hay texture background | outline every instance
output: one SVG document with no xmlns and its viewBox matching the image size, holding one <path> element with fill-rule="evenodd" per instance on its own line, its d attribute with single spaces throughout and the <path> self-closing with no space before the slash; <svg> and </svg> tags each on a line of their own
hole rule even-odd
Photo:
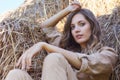
<svg viewBox="0 0 120 80">
<path fill-rule="evenodd" d="M 57 38 L 62 30 L 63 29 L 64 19 L 59 22 L 57 26 L 57 30 L 56 28 L 42 29 L 40 27 L 40 23 L 44 21 L 46 19 L 55 14 L 66 7 L 69 3 L 72 0 L 25 0 L 25 1 L 20 7 L 15 10 L 9 12 L 3 15 L 0 15 L 0 80 L 4 80 L 4 79 L 8 72 L 9 71 L 14 68 L 15 68 L 15 65 L 18 59 L 23 52 L 34 44 L 41 41 L 47 42 L 52 44 L 56 44 L 58 43 L 54 43 L 55 38 Z M 80 1 L 83 8 L 87 8 L 93 11 L 95 15 L 96 15 L 101 26 L 102 32 L 102 40 L 105 46 L 106 45 L 112 47 L 117 51 L 119 55 L 119 59 L 115 69 L 114 70 L 110 79 L 113 80 L 120 80 L 120 0 L 78 0 Z M 36 57 L 34 57 L 32 62 L 33 64 L 33 69 L 30 71 L 29 72 L 31 76 L 32 76 L 34 80 L 40 80 L 42 65 L 43 60 L 46 55 L 45 53 L 47 52 L 43 51 Z M 49 35 L 47 35 L 51 33 L 52 37 Z M 57 41 L 59 39 L 58 37 Z M 53 34 L 54 32 L 54 35 L 52 35 Z"/>
</svg>

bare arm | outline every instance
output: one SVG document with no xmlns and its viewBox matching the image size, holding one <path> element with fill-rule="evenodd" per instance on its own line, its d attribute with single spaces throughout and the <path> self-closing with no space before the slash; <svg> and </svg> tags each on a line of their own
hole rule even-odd
<svg viewBox="0 0 120 80">
<path fill-rule="evenodd" d="M 80 2 L 75 2 L 75 1 L 67 7 L 56 14 L 43 22 L 42 24 L 41 22 L 41 27 L 53 27 L 62 19 L 71 12 L 75 11 L 76 10 L 81 8 L 81 7 L 79 3 Z"/>
<path fill-rule="evenodd" d="M 41 22 L 41 27 L 53 27 L 63 18 L 68 14 L 71 12 L 67 10 L 67 8 L 59 12 L 53 16 L 46 20 L 42 23 Z"/>
</svg>

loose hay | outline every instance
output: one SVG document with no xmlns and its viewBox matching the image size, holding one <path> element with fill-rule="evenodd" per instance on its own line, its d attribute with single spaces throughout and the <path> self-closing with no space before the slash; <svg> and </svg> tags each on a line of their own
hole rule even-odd
<svg viewBox="0 0 120 80">
<path fill-rule="evenodd" d="M 4 80 L 5 77 L 9 70 L 15 68 L 15 64 L 20 56 L 23 52 L 34 44 L 41 41 L 49 42 L 50 41 L 48 37 L 44 31 L 39 27 L 41 22 L 43 22 L 43 21 L 56 13 L 67 6 L 69 2 L 69 0 L 26 0 L 19 8 L 0 17 L 0 80 Z M 118 7 L 119 4 L 120 6 L 120 1 L 118 0 L 108 0 L 110 1 L 104 0 L 89 0 L 91 1 L 85 0 L 78 0 L 82 3 L 83 7 L 89 8 L 90 9 L 94 12 L 97 17 L 98 15 L 98 20 L 101 26 L 102 32 L 103 33 L 102 40 L 105 46 L 106 45 L 112 47 L 117 51 L 119 55 L 119 59 L 115 69 L 114 70 L 113 74 L 112 72 L 111 80 L 120 80 L 120 36 L 120 7 Z M 32 62 L 33 64 L 33 68 L 30 72 L 29 70 L 30 75 L 35 79 L 33 80 L 40 80 L 42 64 L 44 57 L 46 56 L 45 51 L 42 51 L 38 56 L 34 58 Z M 64 21 L 60 21 L 62 22 L 57 26 L 61 26 L 61 23 L 64 23 Z M 113 12 L 110 10 L 114 8 Z M 92 2 L 94 4 L 89 4 Z M 101 6 L 102 4 L 102 7 L 98 7 Z M 115 8 L 116 5 L 117 7 Z M 105 14 L 108 13 L 110 14 Z"/>
<path fill-rule="evenodd" d="M 0 80 L 4 80 L 5 77 L 9 70 L 15 68 L 15 65 L 18 59 L 23 52 L 34 44 L 41 41 L 48 42 L 50 42 L 49 41 L 45 33 L 40 27 L 40 23 L 54 14 L 63 8 L 64 8 L 66 3 L 68 3 L 68 2 L 60 0 L 40 0 L 26 0 L 19 8 L 14 11 L 12 11 L 6 14 L 5 14 L 4 18 L 3 15 L 0 20 L 1 21 L 0 24 L 1 31 L 0 40 Z M 29 71 L 30 75 L 35 79 L 33 80 L 39 80 L 41 75 L 41 71 L 43 59 L 46 54 L 43 50 L 38 56 L 33 59 L 33 69 Z"/>
<path fill-rule="evenodd" d="M 117 52 L 119 54 L 117 63 L 113 73 L 112 72 L 111 79 L 109 80 L 120 80 L 120 6 L 117 7 L 113 9 L 113 13 L 109 15 L 100 16 L 98 19 L 99 22 L 101 26 L 102 33 L 103 35 L 102 36 L 102 40 L 103 44 L 111 47 L 114 48 Z"/>
</svg>

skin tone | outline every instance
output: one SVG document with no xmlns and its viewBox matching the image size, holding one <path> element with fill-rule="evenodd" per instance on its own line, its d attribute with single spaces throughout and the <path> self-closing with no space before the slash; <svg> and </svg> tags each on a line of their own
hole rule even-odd
<svg viewBox="0 0 120 80">
<path fill-rule="evenodd" d="M 71 27 L 72 31 L 71 32 L 73 37 L 78 44 L 81 44 L 79 45 L 83 48 L 86 48 L 87 42 L 89 39 L 91 35 L 91 31 L 90 24 L 85 18 L 83 14 L 79 13 L 77 14 L 72 18 Z"/>
<path fill-rule="evenodd" d="M 40 27 L 50 27 L 54 26 L 62 19 L 67 15 L 72 12 L 78 10 L 76 9 L 80 9 L 81 8 L 80 4 L 77 0 L 73 0 L 75 1 L 71 2 L 71 4 L 63 10 L 51 17 L 43 22 Z"/>
<path fill-rule="evenodd" d="M 81 65 L 81 62 L 78 58 L 77 54 L 74 53 L 74 52 L 63 49 L 49 44 L 44 42 L 39 42 L 35 44 L 31 47 L 25 51 L 19 59 L 17 65 L 16 63 L 17 68 L 18 66 L 21 67 L 22 70 L 29 70 L 32 64 L 31 65 L 32 57 L 34 57 L 39 52 L 43 49 L 45 49 L 49 54 L 54 53 L 59 53 L 63 55 L 71 65 L 75 67 L 77 69 L 79 69 Z M 61 11 L 59 13 L 48 19 L 43 23 L 41 25 L 42 27 L 46 26 L 47 27 L 56 25 L 58 21 L 59 21 L 68 14 L 69 14 L 69 13 L 81 8 L 78 2 L 75 1 L 71 3 L 68 7 Z M 81 46 L 82 42 L 81 42 L 83 38 L 83 37 L 80 39 L 75 38 L 76 42 L 78 41 L 78 44 L 79 42 Z M 72 33 L 74 37 L 76 34 L 76 32 L 73 28 Z M 86 32 L 82 31 L 82 35 L 84 35 L 84 37 L 87 35 L 84 33 Z M 84 42 L 88 41 L 87 40 L 85 37 L 85 41 L 83 39 L 83 43 Z M 72 24 L 74 24 L 73 22 Z M 85 30 L 84 28 L 83 30 Z"/>
</svg>

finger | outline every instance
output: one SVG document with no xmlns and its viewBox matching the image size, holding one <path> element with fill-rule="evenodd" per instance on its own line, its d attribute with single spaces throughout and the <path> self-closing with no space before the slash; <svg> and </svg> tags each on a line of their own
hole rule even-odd
<svg viewBox="0 0 120 80">
<path fill-rule="evenodd" d="M 29 70 L 31 67 L 31 63 L 32 57 L 29 56 L 27 60 L 27 69 Z"/>
<path fill-rule="evenodd" d="M 18 61 L 16 65 L 16 67 L 19 67 L 21 63 L 22 57 L 23 56 L 21 56 Z"/>
<path fill-rule="evenodd" d="M 22 62 L 22 68 L 20 69 L 25 70 L 26 70 L 26 61 L 25 57 L 23 57 Z"/>
<path fill-rule="evenodd" d="M 73 4 L 73 6 L 78 6 L 76 8 L 80 9 L 82 7 L 78 4 Z"/>
<path fill-rule="evenodd" d="M 72 5 L 76 8 L 80 9 L 81 7 L 82 6 L 78 3 L 73 3 L 70 5 Z"/>
</svg>

